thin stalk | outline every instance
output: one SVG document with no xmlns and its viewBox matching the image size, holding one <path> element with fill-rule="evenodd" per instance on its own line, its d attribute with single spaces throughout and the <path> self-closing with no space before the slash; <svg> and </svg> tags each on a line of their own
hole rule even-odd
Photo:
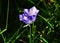
<svg viewBox="0 0 60 43">
<path fill-rule="evenodd" d="M 5 29 L 1 32 L 1 35 L 4 41 L 4 43 L 6 43 L 6 39 L 4 37 L 3 32 L 7 30 L 8 23 L 8 19 L 9 7 L 9 0 L 8 1 L 7 12 L 7 14 L 6 25 Z"/>
<path fill-rule="evenodd" d="M 6 24 L 6 25 L 5 29 L 7 29 L 8 25 L 8 20 L 9 8 L 9 0 L 8 1 L 7 12 Z"/>
<path fill-rule="evenodd" d="M 1 35 L 3 39 L 4 43 L 6 43 L 6 39 L 4 37 L 2 33 Z M 1 28 L 0 30 L 1 32 Z"/>
<path fill-rule="evenodd" d="M 6 39 L 4 38 L 3 34 L 1 34 L 4 41 L 4 43 L 6 43 Z"/>
<path fill-rule="evenodd" d="M 34 38 L 35 32 L 34 27 L 34 23 L 32 23 L 32 43 L 34 43 Z"/>
<path fill-rule="evenodd" d="M 30 24 L 30 31 L 29 35 L 30 35 L 29 39 L 29 43 L 34 43 L 34 23 L 32 23 L 32 27 Z"/>
<path fill-rule="evenodd" d="M 30 29 L 29 33 L 28 33 L 30 37 L 29 38 L 29 43 L 32 43 L 31 34 L 31 26 L 30 24 Z"/>
<path fill-rule="evenodd" d="M 1 31 L 0 34 L 1 34 L 7 30 L 8 29 L 5 29 Z"/>
</svg>

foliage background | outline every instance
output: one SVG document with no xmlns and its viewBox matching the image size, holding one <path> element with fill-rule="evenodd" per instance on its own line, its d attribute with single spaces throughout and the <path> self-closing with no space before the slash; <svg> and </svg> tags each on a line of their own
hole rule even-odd
<svg viewBox="0 0 60 43">
<path fill-rule="evenodd" d="M 19 20 L 19 15 L 22 14 L 24 9 L 27 8 L 29 9 L 30 8 L 33 6 L 36 6 L 38 10 L 39 8 L 40 12 L 38 14 L 36 21 L 34 23 L 34 29 L 35 35 L 34 39 L 35 43 L 60 43 L 60 0 L 0 0 L 0 42 L 3 43 L 30 43 L 29 40 L 29 33 L 30 29 L 29 31 L 30 28 L 29 27 L 23 28 L 23 27 L 25 24 Z M 7 29 L 6 29 L 6 25 L 7 25 Z M 6 30 L 4 31 L 5 28 Z"/>
</svg>

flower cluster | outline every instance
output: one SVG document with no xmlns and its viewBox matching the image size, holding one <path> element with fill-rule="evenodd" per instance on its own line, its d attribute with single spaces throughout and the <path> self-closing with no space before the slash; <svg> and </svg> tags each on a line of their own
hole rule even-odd
<svg viewBox="0 0 60 43">
<path fill-rule="evenodd" d="M 38 11 L 34 5 L 32 8 L 28 9 L 24 9 L 24 13 L 21 15 L 19 15 L 20 22 L 21 21 L 22 21 L 26 24 L 30 24 L 36 20 L 37 12 L 38 14 L 39 10 Z"/>
</svg>

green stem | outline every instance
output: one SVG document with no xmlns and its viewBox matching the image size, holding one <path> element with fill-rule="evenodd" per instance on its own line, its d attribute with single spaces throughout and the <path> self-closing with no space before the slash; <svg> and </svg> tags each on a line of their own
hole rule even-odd
<svg viewBox="0 0 60 43">
<path fill-rule="evenodd" d="M 32 43 L 34 43 L 34 38 L 35 32 L 34 27 L 34 23 L 32 23 Z"/>
<path fill-rule="evenodd" d="M 1 31 L 0 34 L 1 34 L 7 30 L 8 29 L 5 29 Z"/>
<path fill-rule="evenodd" d="M 33 42 L 31 40 L 31 24 L 30 26 L 30 30 L 28 34 L 29 34 L 29 43 Z"/>
<path fill-rule="evenodd" d="M 2 33 L 7 30 L 8 23 L 8 19 L 9 7 L 9 0 L 8 1 L 7 13 L 6 25 L 5 29 L 2 31 Z M 4 41 L 4 43 L 6 43 L 6 39 L 4 38 L 3 34 L 1 34 Z"/>
<path fill-rule="evenodd" d="M 1 34 L 4 41 L 4 43 L 6 43 L 6 39 L 4 38 L 3 34 Z"/>
<path fill-rule="evenodd" d="M 6 41 L 2 33 L 1 35 L 4 41 L 4 43 L 6 43 Z M 0 30 L 1 32 L 1 28 Z"/>
<path fill-rule="evenodd" d="M 8 25 L 8 20 L 9 8 L 9 0 L 8 1 L 7 12 L 6 24 L 6 25 L 5 29 L 7 29 Z"/>
<path fill-rule="evenodd" d="M 34 24 L 33 22 L 31 27 L 30 25 L 30 34 L 29 32 L 30 36 L 29 39 L 30 43 L 34 43 Z"/>
</svg>

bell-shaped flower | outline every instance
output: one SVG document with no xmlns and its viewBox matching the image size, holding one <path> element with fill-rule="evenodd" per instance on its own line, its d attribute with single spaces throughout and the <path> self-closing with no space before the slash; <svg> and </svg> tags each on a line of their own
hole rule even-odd
<svg viewBox="0 0 60 43">
<path fill-rule="evenodd" d="M 24 13 L 21 15 L 19 15 L 20 22 L 21 21 L 22 21 L 26 24 L 30 24 L 36 20 L 36 17 L 39 11 L 39 9 L 38 11 L 34 5 L 32 8 L 28 9 L 24 9 Z"/>
</svg>

